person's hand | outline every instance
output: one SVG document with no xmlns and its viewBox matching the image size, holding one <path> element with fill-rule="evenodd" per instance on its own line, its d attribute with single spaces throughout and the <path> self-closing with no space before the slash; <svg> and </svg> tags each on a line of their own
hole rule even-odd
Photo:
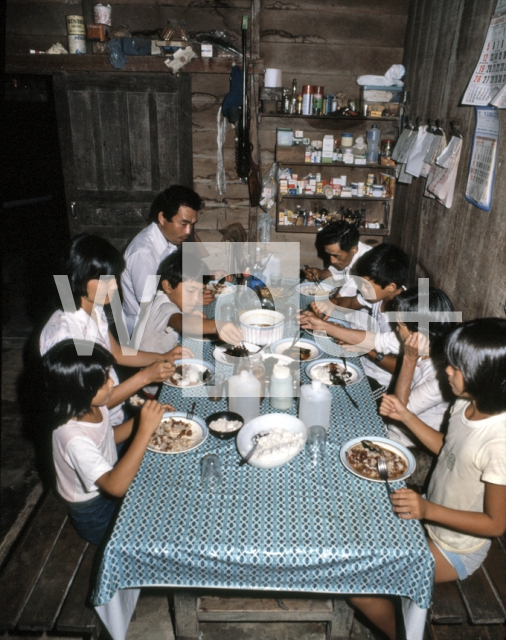
<svg viewBox="0 0 506 640">
<path fill-rule="evenodd" d="M 320 317 L 318 317 L 311 311 L 305 311 L 300 314 L 299 319 L 301 327 L 305 329 L 318 330 L 324 330 L 328 327 L 328 323 Z"/>
<path fill-rule="evenodd" d="M 171 350 L 162 355 L 164 359 L 173 364 L 177 360 L 187 358 L 193 358 L 194 356 L 193 352 L 188 347 L 184 347 L 180 345 L 178 345 Z"/>
<path fill-rule="evenodd" d="M 215 296 L 212 290 L 206 288 L 203 290 L 202 297 L 202 305 L 208 305 L 212 303 L 215 299 Z"/>
<path fill-rule="evenodd" d="M 168 411 L 175 411 L 174 406 L 167 404 L 161 404 L 154 400 L 147 400 L 143 406 L 140 413 L 139 432 L 143 432 L 148 434 L 151 436 L 156 430 L 162 419 L 164 413 Z"/>
<path fill-rule="evenodd" d="M 414 491 L 406 488 L 402 488 L 393 492 L 391 496 L 392 507 L 397 516 L 402 519 L 416 519 L 420 520 L 425 519 L 427 510 L 428 502 L 421 495 Z"/>
<path fill-rule="evenodd" d="M 395 420 L 403 422 L 406 417 L 410 413 L 406 407 L 395 395 L 387 394 L 383 394 L 381 404 L 379 410 L 380 415 Z"/>
<path fill-rule="evenodd" d="M 310 309 L 316 316 L 321 318 L 326 319 L 331 316 L 335 308 L 334 304 L 328 299 L 324 300 L 313 301 L 310 305 Z"/>
<path fill-rule="evenodd" d="M 408 335 L 404 342 L 404 357 L 410 360 L 417 361 L 419 357 L 429 355 L 429 341 L 427 337 L 417 331 Z"/>
<path fill-rule="evenodd" d="M 314 281 L 321 280 L 322 278 L 322 273 L 323 273 L 320 269 L 311 267 L 310 268 L 304 269 L 304 274 L 306 279 L 310 281 Z"/>
<path fill-rule="evenodd" d="M 217 331 L 221 340 L 229 344 L 235 345 L 243 340 L 243 334 L 241 329 L 233 323 L 231 322 L 216 321 Z"/>
<path fill-rule="evenodd" d="M 163 382 L 173 375 L 175 371 L 175 367 L 172 362 L 164 361 L 156 361 L 144 369 L 143 371 L 147 379 L 146 384 Z"/>
</svg>

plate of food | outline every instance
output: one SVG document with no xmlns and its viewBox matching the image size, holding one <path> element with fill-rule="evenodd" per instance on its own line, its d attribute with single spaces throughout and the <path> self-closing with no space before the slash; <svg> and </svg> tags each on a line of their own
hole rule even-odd
<svg viewBox="0 0 506 640">
<path fill-rule="evenodd" d="M 171 377 L 164 381 L 166 385 L 179 388 L 185 388 L 202 386 L 211 381 L 214 374 L 214 367 L 211 363 L 197 359 L 189 358 L 174 361 L 175 371 Z"/>
<path fill-rule="evenodd" d="M 273 355 L 284 355 L 298 361 L 312 361 L 320 357 L 324 353 L 314 341 L 302 338 L 298 340 L 292 348 L 290 348 L 294 338 L 283 338 L 270 345 L 270 350 Z"/>
<path fill-rule="evenodd" d="M 235 361 L 234 358 L 246 357 L 260 351 L 260 346 L 253 344 L 254 343 L 243 342 L 242 345 L 232 346 L 234 345 L 224 344 L 216 347 L 213 352 L 213 356 L 216 361 L 222 364 L 234 365 Z"/>
<path fill-rule="evenodd" d="M 219 439 L 230 439 L 235 437 L 244 424 L 244 419 L 240 414 L 229 411 L 221 411 L 212 414 L 206 418 L 206 423 L 212 435 Z"/>
<path fill-rule="evenodd" d="M 380 479 L 377 467 L 377 461 L 380 456 L 386 459 L 389 480 L 394 481 L 404 480 L 414 473 L 416 464 L 413 454 L 405 447 L 398 443 L 383 437 L 365 436 L 352 439 L 343 445 L 340 450 L 340 460 L 347 470 L 359 477 L 376 482 L 384 482 Z M 371 450 L 362 444 L 363 441 L 369 441 L 382 452 L 380 453 Z"/>
<path fill-rule="evenodd" d="M 326 319 L 326 321 L 333 324 L 339 325 L 345 328 L 351 328 L 351 325 L 347 321 L 331 317 Z M 323 335 L 323 331 L 319 330 L 315 331 L 311 329 L 304 329 L 304 331 L 310 335 L 315 336 L 315 335 L 321 338 L 327 338 L 333 341 L 336 341 L 336 339 L 327 335 Z"/>
<path fill-rule="evenodd" d="M 301 295 L 313 298 L 317 300 L 320 299 L 325 299 L 329 297 L 333 290 L 333 287 L 327 284 L 323 283 L 316 283 L 308 281 L 305 281 L 297 285 L 296 289 Z"/>
<path fill-rule="evenodd" d="M 251 466 L 266 469 L 275 468 L 283 465 L 292 460 L 303 448 L 306 442 L 308 433 L 307 429 L 303 422 L 294 416 L 288 414 L 274 413 L 260 416 L 248 422 L 239 431 L 236 442 L 238 450 L 242 457 L 246 456 L 258 440 L 258 447 L 248 462 Z"/>
<path fill-rule="evenodd" d="M 268 286 L 258 287 L 258 291 L 259 295 L 263 298 L 278 299 L 284 299 L 288 298 L 295 293 L 295 286 L 274 286 L 270 285 Z"/>
<path fill-rule="evenodd" d="M 341 358 L 327 358 L 315 361 L 306 366 L 305 371 L 307 376 L 313 380 L 318 380 L 329 386 L 342 386 L 343 382 L 348 386 L 356 384 L 363 378 L 363 372 L 359 367 Z"/>
<path fill-rule="evenodd" d="M 236 289 L 236 285 L 233 284 L 226 281 L 222 281 L 210 280 L 206 286 L 206 289 L 211 290 L 215 296 L 221 295 L 225 296 L 234 293 Z"/>
<path fill-rule="evenodd" d="M 208 436 L 208 428 L 205 422 L 200 418 L 196 416 L 190 419 L 186 418 L 186 412 L 168 412 L 163 414 L 162 420 L 151 438 L 148 446 L 148 450 L 158 453 L 167 454 L 172 454 L 185 453 L 201 446 Z"/>
</svg>

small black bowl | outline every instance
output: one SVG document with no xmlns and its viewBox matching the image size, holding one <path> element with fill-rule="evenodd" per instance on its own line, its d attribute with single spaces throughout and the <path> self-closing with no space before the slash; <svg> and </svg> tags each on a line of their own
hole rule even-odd
<svg viewBox="0 0 506 640">
<path fill-rule="evenodd" d="M 222 440 L 226 440 L 234 438 L 237 434 L 240 428 L 244 425 L 244 421 L 243 417 L 239 414 L 234 412 L 228 411 L 222 411 L 211 414 L 205 420 L 211 434 L 215 437 Z M 216 431 L 211 428 L 210 423 L 221 418 L 231 421 L 241 421 L 241 426 L 234 431 L 224 432 Z"/>
</svg>

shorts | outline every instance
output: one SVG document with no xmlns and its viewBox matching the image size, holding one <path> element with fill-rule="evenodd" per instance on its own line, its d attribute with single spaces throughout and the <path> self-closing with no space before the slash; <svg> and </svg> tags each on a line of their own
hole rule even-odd
<svg viewBox="0 0 506 640">
<path fill-rule="evenodd" d="M 98 545 L 104 540 L 119 501 L 118 499 L 101 495 L 99 495 L 94 498 L 87 501 L 75 503 L 66 502 L 69 513 L 69 517 L 75 529 L 82 538 L 91 544 Z"/>
<path fill-rule="evenodd" d="M 432 541 L 442 554 L 454 568 L 458 575 L 459 580 L 463 580 L 468 577 L 478 569 L 486 558 L 489 549 L 491 545 L 491 540 L 487 541 L 486 545 L 474 552 L 468 553 L 457 553 L 444 550 L 436 541 L 432 540 Z"/>
</svg>

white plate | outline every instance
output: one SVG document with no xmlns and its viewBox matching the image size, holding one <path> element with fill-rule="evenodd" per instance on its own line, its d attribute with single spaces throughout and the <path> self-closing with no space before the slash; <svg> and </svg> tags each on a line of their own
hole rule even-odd
<svg viewBox="0 0 506 640">
<path fill-rule="evenodd" d="M 301 338 L 296 342 L 295 347 L 305 348 L 311 351 L 310 357 L 301 362 L 310 362 L 320 357 L 323 353 L 319 346 L 312 340 Z M 284 350 L 289 348 L 294 338 L 284 338 L 270 345 L 270 350 L 273 355 L 282 355 Z"/>
<path fill-rule="evenodd" d="M 265 469 L 273 468 L 281 466 L 292 460 L 303 448 L 307 439 L 308 430 L 302 421 L 294 416 L 288 414 L 274 413 L 260 416 L 250 421 L 243 426 L 238 433 L 236 440 L 238 450 L 243 457 L 250 451 L 253 445 L 251 440 L 256 434 L 269 432 L 274 428 L 279 428 L 294 434 L 300 434 L 303 436 L 299 447 L 288 455 L 280 455 L 262 460 L 255 460 L 256 454 L 249 460 L 248 464 L 255 467 Z"/>
<path fill-rule="evenodd" d="M 175 360 L 173 365 L 177 366 L 181 364 L 191 364 L 196 366 L 198 370 L 204 372 L 207 368 L 213 375 L 215 371 L 214 366 L 210 363 L 202 360 L 190 358 Z M 207 383 L 203 381 L 193 385 L 181 385 L 175 384 L 169 379 L 165 380 L 163 384 L 176 388 L 183 389 L 189 389 L 203 386 Z"/>
<path fill-rule="evenodd" d="M 215 292 L 215 296 L 221 295 L 226 296 L 231 294 L 235 292 L 237 286 L 232 283 L 225 281 L 223 284 L 225 285 L 226 289 L 221 291 L 218 295 Z M 207 283 L 213 285 L 217 284 L 217 280 L 212 280 Z M 208 288 L 206 285 L 206 289 Z M 214 289 L 213 292 L 214 294 Z"/>
<path fill-rule="evenodd" d="M 330 294 L 333 290 L 333 287 L 329 286 L 328 284 L 322 283 L 317 287 L 325 291 L 316 296 L 315 294 L 311 293 L 305 293 L 305 290 L 311 287 L 316 287 L 316 284 L 310 281 L 305 281 L 297 285 L 296 289 L 299 294 L 308 297 L 317 299 L 324 299 L 328 298 Z"/>
<path fill-rule="evenodd" d="M 177 418 L 187 422 L 197 424 L 201 430 L 201 438 L 190 447 L 182 451 L 161 451 L 148 444 L 147 449 L 155 453 L 162 454 L 168 454 L 172 455 L 183 454 L 193 450 L 201 446 L 208 436 L 209 432 L 207 425 L 201 418 L 195 416 L 190 420 L 186 421 L 186 412 L 167 412 L 163 414 L 162 421 L 171 418 Z"/>
<path fill-rule="evenodd" d="M 351 328 L 351 325 L 347 321 L 330 317 L 326 321 L 333 324 L 339 325 L 345 328 Z M 327 338 L 331 340 L 335 339 L 330 336 L 322 334 L 324 333 L 320 330 L 317 330 L 316 333 L 311 329 L 302 329 L 310 335 L 315 335 L 323 339 Z"/>
<path fill-rule="evenodd" d="M 416 463 L 413 454 L 406 448 L 402 445 L 395 442 L 387 438 L 372 436 L 361 436 L 353 439 L 345 443 L 340 450 L 340 458 L 342 463 L 348 471 L 361 478 L 371 481 L 380 483 L 384 481 L 378 479 L 374 479 L 361 474 L 350 465 L 346 457 L 346 451 L 362 441 L 367 440 L 404 457 L 408 464 L 407 468 L 403 475 L 397 478 L 393 478 L 388 482 L 395 482 L 403 480 L 412 475 L 416 467 Z"/>
<path fill-rule="evenodd" d="M 216 362 L 218 362 L 222 364 L 231 365 L 233 366 L 235 363 L 235 359 L 231 361 L 227 360 L 231 356 L 227 356 L 224 352 L 228 347 L 230 345 L 220 345 L 215 348 L 213 352 L 213 356 Z M 244 346 L 252 353 L 256 353 L 260 348 L 259 346 L 251 343 L 243 342 Z"/>
<path fill-rule="evenodd" d="M 288 366 L 295 361 L 294 360 L 288 356 L 280 354 L 265 353 L 265 352 L 266 351 L 262 352 L 262 357 L 264 361 L 270 358 L 275 358 L 277 359 L 277 363 L 275 364 L 279 364 Z"/>
<path fill-rule="evenodd" d="M 344 367 L 344 361 L 340 358 L 325 358 L 313 362 L 306 366 L 305 371 L 308 377 L 313 380 L 316 379 L 313 373 L 315 369 L 329 363 L 336 363 L 343 367 Z M 351 373 L 351 377 L 346 384 L 348 386 L 356 384 L 363 378 L 363 373 L 361 369 L 352 363 L 347 362 L 347 368 L 349 373 Z M 340 385 L 333 385 L 329 383 L 323 383 L 329 386 L 334 386 L 338 387 Z"/>
</svg>

